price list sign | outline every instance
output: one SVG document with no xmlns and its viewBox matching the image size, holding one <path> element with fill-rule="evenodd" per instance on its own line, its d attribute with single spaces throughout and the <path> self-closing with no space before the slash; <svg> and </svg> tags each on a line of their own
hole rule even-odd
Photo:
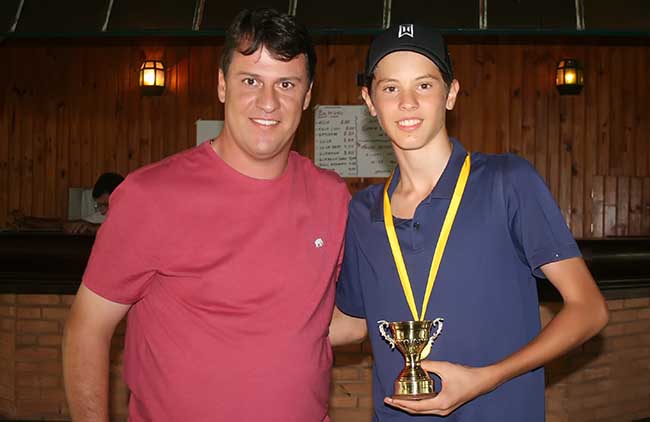
<svg viewBox="0 0 650 422">
<path fill-rule="evenodd" d="M 377 120 L 369 114 L 365 106 L 317 106 L 315 110 L 315 162 L 317 166 L 335 171 L 342 177 L 387 177 L 396 163 L 390 142 L 381 128 Z"/>
</svg>

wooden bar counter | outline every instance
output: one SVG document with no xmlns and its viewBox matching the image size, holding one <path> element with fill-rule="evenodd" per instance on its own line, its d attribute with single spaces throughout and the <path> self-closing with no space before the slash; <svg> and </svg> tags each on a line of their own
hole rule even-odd
<svg viewBox="0 0 650 422">
<path fill-rule="evenodd" d="M 0 421 L 37 420 L 60 421 L 69 420 L 63 389 L 60 348 L 63 325 L 83 273 L 94 238 L 86 236 L 73 236 L 60 233 L 0 232 Z M 562 358 L 548 364 L 546 368 L 547 422 L 610 421 L 635 421 L 650 417 L 650 282 L 650 238 L 583 239 L 578 242 L 586 261 L 606 298 L 611 314 L 610 324 L 599 335 Z M 336 348 L 332 376 L 330 411 L 332 422 L 370 422 L 372 415 L 371 385 L 372 375 L 372 355 L 369 343 Z M 128 390 L 121 379 L 124 323 L 119 326 L 113 341 L 110 370 L 110 411 L 112 421 L 126 421 Z M 540 316 L 544 325 L 559 311 L 561 304 L 557 293 L 547 281 L 540 283 Z"/>
</svg>

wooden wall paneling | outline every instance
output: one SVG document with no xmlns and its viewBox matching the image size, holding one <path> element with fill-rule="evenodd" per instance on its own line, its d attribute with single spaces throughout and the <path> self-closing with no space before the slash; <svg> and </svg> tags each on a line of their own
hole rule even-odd
<svg viewBox="0 0 650 422">
<path fill-rule="evenodd" d="M 641 210 L 641 234 L 646 235 L 650 235 L 650 177 L 645 177 L 642 179 Z"/>
<path fill-rule="evenodd" d="M 549 138 L 549 98 L 552 94 L 549 88 L 549 83 L 548 62 L 550 59 L 551 51 L 545 50 L 538 56 L 534 74 L 529 76 L 534 80 L 535 85 L 534 100 L 535 117 L 534 142 L 535 147 L 534 156 L 534 164 L 541 177 L 549 183 L 549 171 L 547 159 L 548 155 L 548 148 L 552 143 Z"/>
<path fill-rule="evenodd" d="M 129 98 L 132 94 L 129 87 L 131 69 L 129 60 L 130 48 L 120 48 L 117 52 L 115 59 L 117 63 L 114 81 L 116 93 L 115 104 L 115 126 L 114 131 L 115 161 L 114 168 L 110 170 L 126 176 L 128 172 L 128 134 Z"/>
<path fill-rule="evenodd" d="M 162 147 L 162 125 L 161 114 L 166 98 L 162 96 L 151 97 L 150 106 L 150 115 L 148 121 L 149 121 L 150 133 L 151 162 L 159 161 L 163 158 Z"/>
<path fill-rule="evenodd" d="M 621 142 L 623 174 L 627 176 L 634 176 L 636 172 L 636 163 L 634 139 L 634 119 L 637 108 L 638 98 L 634 93 L 638 88 L 637 82 L 635 76 L 637 48 L 631 47 L 623 47 L 619 49 L 622 55 L 622 61 L 613 64 L 620 69 L 621 80 L 619 82 L 620 89 L 614 91 L 614 98 L 617 99 L 616 104 L 620 105 L 621 115 L 621 127 L 620 132 L 622 136 Z"/>
<path fill-rule="evenodd" d="M 471 113 L 471 103 L 473 98 L 471 95 L 471 62 L 472 58 L 471 53 L 471 49 L 466 45 L 454 46 L 457 52 L 452 57 L 455 75 L 459 83 L 460 89 L 453 112 L 455 125 L 454 134 L 468 150 L 473 151 L 472 146 L 472 135 L 471 128 L 474 123 Z"/>
<path fill-rule="evenodd" d="M 561 135 L 560 130 L 562 115 L 560 111 L 560 103 L 562 99 L 554 86 L 554 74 L 557 63 L 565 54 L 564 47 L 558 46 L 553 46 L 548 48 L 550 55 L 549 60 L 552 64 L 552 69 L 550 69 L 550 75 L 547 75 L 548 81 L 552 86 L 549 95 L 547 111 L 548 115 L 548 137 L 547 141 L 548 161 L 548 177 L 547 182 L 551 191 L 558 202 L 559 200 L 561 169 L 560 153 L 561 149 Z"/>
<path fill-rule="evenodd" d="M 176 145 L 175 150 L 180 151 L 186 148 L 189 142 L 188 137 L 188 131 L 186 127 L 186 123 L 189 119 L 190 98 L 189 93 L 189 71 L 190 49 L 188 46 L 179 46 L 177 49 L 176 72 L 177 80 L 176 87 L 177 91 L 176 102 L 176 115 L 174 119 L 176 127 Z"/>
<path fill-rule="evenodd" d="M 195 135 L 194 117 L 223 118 L 223 107 L 216 101 L 216 46 L 146 41 L 143 47 L 123 44 L 51 43 L 9 43 L 0 49 L 1 59 L 9 64 L 0 70 L 0 134 L 0 222 L 4 225 L 10 208 L 23 208 L 25 212 L 53 216 L 66 216 L 68 186 L 91 186 L 102 171 L 115 170 L 124 173 L 194 145 Z M 613 235 L 617 233 L 648 233 L 647 182 L 650 160 L 650 124 L 648 71 L 650 52 L 648 46 L 616 46 L 544 44 L 451 44 L 451 50 L 461 90 L 455 109 L 448 117 L 450 134 L 459 138 L 470 150 L 494 152 L 513 151 L 533 162 L 544 177 L 578 237 Z M 363 68 L 367 42 L 319 44 L 319 65 L 311 104 L 360 104 L 354 76 Z M 553 86 L 552 77 L 555 60 L 570 54 L 584 60 L 587 84 L 581 96 L 560 98 Z M 141 98 L 137 78 L 146 49 L 162 55 L 168 66 L 168 90 L 160 98 Z M 296 138 L 295 149 L 313 158 L 313 109 L 306 112 Z M 603 195 L 608 198 L 600 214 L 589 194 L 598 191 L 600 175 Z M 355 190 L 382 179 L 351 179 L 348 184 Z M 617 176 L 631 176 L 626 193 L 624 180 Z M 609 54 L 618 48 L 620 61 Z M 618 200 L 628 203 L 624 213 Z M 617 66 L 622 76 L 612 75 Z"/>
<path fill-rule="evenodd" d="M 34 162 L 34 127 L 38 118 L 38 102 L 36 80 L 41 63 L 37 61 L 33 66 L 28 66 L 23 69 L 22 78 L 25 89 L 25 94 L 22 98 L 21 105 L 21 109 L 23 113 L 19 125 L 21 128 L 21 139 L 18 141 L 21 143 L 20 178 L 21 183 L 20 208 L 29 214 L 33 213 L 33 196 L 32 196 L 34 180 L 33 176 Z M 22 60 L 26 63 L 29 59 L 30 51 L 23 48 L 21 52 Z M 37 60 L 41 58 L 37 55 Z"/>
<path fill-rule="evenodd" d="M 95 181 L 104 169 L 106 157 L 109 153 L 112 140 L 107 132 L 111 124 L 112 116 L 109 104 L 113 101 L 114 93 L 110 92 L 111 65 L 110 46 L 104 46 L 100 49 L 94 49 L 89 56 L 89 60 L 93 69 L 94 78 L 93 85 L 95 93 L 90 99 L 95 110 L 94 119 L 91 130 L 92 158 L 92 167 L 90 177 L 84 181 L 84 186 L 89 187 L 93 186 Z"/>
<path fill-rule="evenodd" d="M 638 236 L 643 234 L 641 227 L 642 218 L 643 180 L 641 177 L 630 177 L 630 193 L 628 229 L 628 235 L 633 236 Z"/>
<path fill-rule="evenodd" d="M 574 104 L 576 100 L 576 96 L 561 96 L 560 100 L 559 128 L 560 132 L 559 143 L 559 150 L 554 148 L 559 154 L 560 172 L 559 183 L 559 192 L 558 201 L 566 222 L 568 223 L 573 231 L 572 218 L 572 171 L 573 149 L 575 141 L 575 137 Z M 575 57 L 576 52 L 572 47 L 563 48 L 563 54 L 568 57 Z"/>
<path fill-rule="evenodd" d="M 609 174 L 618 176 L 626 174 L 627 166 L 625 162 L 626 157 L 625 152 L 625 144 L 623 115 L 624 111 L 624 100 L 623 95 L 624 86 L 622 66 L 623 60 L 623 56 L 622 47 L 610 48 L 609 66 L 610 64 L 609 78 L 610 76 L 609 85 L 610 89 L 609 94 L 610 133 L 610 142 L 609 146 L 610 152 L 610 165 Z"/>
<path fill-rule="evenodd" d="M 583 91 L 584 101 L 584 114 L 585 118 L 584 131 L 584 160 L 583 171 L 585 200 L 584 213 L 584 228 L 583 237 L 596 237 L 596 233 L 591 230 L 595 215 L 592 214 L 593 208 L 591 205 L 594 197 L 590 195 L 594 188 L 594 184 L 593 180 L 596 173 L 597 166 L 598 118 L 597 100 L 598 96 L 598 87 L 596 77 L 589 77 L 588 73 Z M 595 69 L 597 61 L 597 48 L 588 45 L 585 49 L 585 69 Z M 602 221 L 600 225 L 602 234 Z"/>
<path fill-rule="evenodd" d="M 138 110 L 138 137 L 137 141 L 139 150 L 139 157 L 137 165 L 138 168 L 144 165 L 155 161 L 155 158 L 152 154 L 152 118 L 154 103 L 159 97 L 155 96 L 141 95 Z M 150 59 L 155 60 L 160 59 L 158 52 L 155 48 L 147 45 L 141 47 L 142 60 L 146 60 Z"/>
<path fill-rule="evenodd" d="M 537 55 L 537 51 L 534 46 L 524 46 L 523 79 L 522 88 L 523 86 L 522 137 L 522 148 L 520 155 L 527 159 L 531 164 L 535 164 L 535 132 L 536 128 L 535 97 L 536 92 L 535 81 Z"/>
<path fill-rule="evenodd" d="M 62 86 L 61 82 L 63 78 L 61 64 L 50 47 L 45 49 L 46 62 L 46 66 L 49 70 L 50 76 L 48 80 L 48 93 L 46 97 L 42 99 L 44 107 L 44 115 L 42 116 L 44 128 L 43 136 L 44 140 L 43 174 L 44 180 L 34 188 L 43 196 L 43 208 L 40 215 L 47 216 L 58 215 L 56 208 L 57 201 L 56 194 L 56 165 L 57 161 L 56 146 L 56 130 L 57 104 L 62 97 Z"/>
<path fill-rule="evenodd" d="M 31 215 L 44 216 L 44 206 L 45 164 L 45 159 L 44 155 L 45 143 L 44 137 L 45 131 L 45 118 L 47 111 L 47 100 L 51 94 L 51 90 L 48 85 L 52 82 L 49 78 L 38 77 L 38 72 L 34 75 L 33 86 L 34 90 L 33 95 L 34 100 L 32 108 L 32 122 L 31 126 L 32 134 L 32 144 L 33 146 L 32 157 L 28 164 L 32 176 L 31 187 L 32 200 Z M 40 58 L 39 66 L 50 71 L 49 61 L 44 46 L 39 46 L 36 51 L 36 55 Z"/>
<path fill-rule="evenodd" d="M 510 60 L 509 49 L 507 45 L 498 45 L 496 49 L 496 94 L 495 104 L 497 112 L 496 132 L 496 136 L 500 146 L 499 152 L 506 152 L 510 151 L 511 144 L 510 135 L 510 118 L 509 114 L 511 106 L 510 102 L 511 94 L 511 66 L 508 65 Z"/>
<path fill-rule="evenodd" d="M 203 92 L 202 77 L 203 68 L 202 70 L 202 51 L 201 47 L 190 47 L 189 68 L 189 83 L 190 111 L 189 120 L 179 123 L 185 125 L 186 129 L 186 135 L 187 139 L 195 139 L 195 121 L 203 117 L 201 116 Z"/>
<path fill-rule="evenodd" d="M 112 46 L 109 51 L 110 62 L 108 67 L 109 73 L 106 79 L 108 96 L 107 113 L 110 118 L 108 125 L 105 127 L 106 147 L 102 168 L 96 172 L 96 177 L 105 172 L 112 171 L 116 171 L 119 151 L 117 138 L 118 134 L 118 126 L 121 119 L 123 119 L 122 100 L 122 90 L 120 78 L 122 69 L 122 54 L 123 48 Z"/>
<path fill-rule="evenodd" d="M 596 238 L 604 237 L 604 227 L 605 185 L 605 178 L 602 176 L 594 176 L 592 180 L 591 203 L 592 215 L 591 237 Z"/>
<path fill-rule="evenodd" d="M 609 164 L 610 160 L 610 112 L 609 108 L 610 104 L 609 98 L 610 86 L 610 64 L 609 57 L 612 47 L 603 47 L 598 49 L 598 64 L 596 77 L 598 81 L 598 170 L 597 174 L 602 175 L 608 175 L 610 166 Z"/>
<path fill-rule="evenodd" d="M 630 195 L 630 178 L 627 176 L 621 176 L 617 178 L 617 199 L 616 222 L 616 227 L 615 231 L 617 236 L 624 236 L 628 235 L 628 230 Z"/>
<path fill-rule="evenodd" d="M 190 112 L 188 120 L 178 123 L 184 125 L 186 129 L 186 139 L 195 139 L 195 123 L 198 119 L 205 118 L 202 111 L 203 109 L 204 88 L 203 83 L 203 67 L 202 63 L 204 54 L 202 48 L 200 47 L 190 47 L 189 68 L 189 85 L 190 107 Z"/>
<path fill-rule="evenodd" d="M 511 80 L 510 81 L 510 109 L 508 114 L 510 121 L 510 148 L 506 151 L 517 154 L 523 155 L 522 137 L 523 105 L 524 51 L 522 46 L 516 45 L 512 47 L 512 52 L 510 55 L 509 63 Z M 469 115 L 467 119 L 472 119 Z"/>
<path fill-rule="evenodd" d="M 504 117 L 498 113 L 496 78 L 497 69 L 496 62 L 496 52 L 493 46 L 487 45 L 481 45 L 479 49 L 481 57 L 482 73 L 482 91 L 481 89 L 483 108 L 483 151 L 487 153 L 494 153 L 501 152 L 501 144 L 497 136 L 498 121 Z"/>
<path fill-rule="evenodd" d="M 143 100 L 139 86 L 139 69 L 145 57 L 140 47 L 130 47 L 129 62 L 130 75 L 129 80 L 129 89 L 132 93 L 129 97 L 127 112 L 127 116 L 128 122 L 127 126 L 128 142 L 128 172 L 132 172 L 141 166 L 140 140 L 141 104 Z"/>
<path fill-rule="evenodd" d="M 5 226 L 8 219 L 9 207 L 9 143 L 10 139 L 9 132 L 9 128 L 12 114 L 10 111 L 10 95 L 12 76 L 12 63 L 10 59 L 12 50 L 10 47 L 0 48 L 0 61 L 6 64 L 0 67 L 0 227 Z"/>
<path fill-rule="evenodd" d="M 617 208 L 617 176 L 605 176 L 604 207 L 604 219 L 603 236 L 616 236 Z"/>
<path fill-rule="evenodd" d="M 167 68 L 165 77 L 166 79 L 166 88 L 163 96 L 165 97 L 160 111 L 161 115 L 161 153 L 163 157 L 169 156 L 176 152 L 175 127 L 177 123 L 174 111 L 176 107 L 177 87 L 177 72 L 176 53 L 177 49 L 174 45 L 164 49 L 164 61 Z"/>
<path fill-rule="evenodd" d="M 642 177 L 650 175 L 649 169 L 650 161 L 650 102 L 648 98 L 650 95 L 650 85 L 648 82 L 648 77 L 650 66 L 650 49 L 646 49 L 645 55 L 643 51 L 636 52 L 636 65 L 634 71 L 634 81 L 633 92 L 636 99 L 636 107 L 633 125 L 633 140 L 636 150 L 635 156 L 636 160 L 636 169 L 635 174 Z"/>
<path fill-rule="evenodd" d="M 66 97 L 57 103 L 56 112 L 56 196 L 57 200 L 56 213 L 51 216 L 63 218 L 68 216 L 67 208 L 68 206 L 68 189 L 70 177 L 70 170 L 69 166 L 70 162 L 70 134 L 71 130 L 70 119 L 70 114 L 71 100 L 66 88 Z M 69 70 L 69 65 L 71 61 L 62 62 L 62 67 L 64 71 Z M 61 59 L 65 61 L 67 54 Z"/>
<path fill-rule="evenodd" d="M 84 72 L 82 76 L 85 86 L 82 97 L 83 101 L 82 112 L 82 120 L 81 125 L 82 129 L 81 148 L 81 178 L 77 186 L 83 187 L 92 186 L 96 161 L 95 150 L 100 148 L 95 141 L 99 135 L 98 133 L 100 120 L 105 118 L 99 115 L 103 112 L 100 109 L 102 100 L 99 98 L 101 94 L 100 87 L 102 71 L 97 68 L 103 66 L 104 58 L 97 57 L 98 53 L 101 57 L 100 49 L 90 47 L 84 48 L 83 61 L 83 66 Z"/>
<path fill-rule="evenodd" d="M 569 173 L 571 178 L 571 203 L 570 207 L 571 223 L 571 228 L 575 237 L 580 238 L 584 237 L 584 218 L 583 211 L 587 202 L 584 188 L 585 180 L 584 176 L 585 150 L 584 128 L 585 120 L 585 94 L 574 97 L 572 103 L 573 113 L 573 118 L 571 123 L 573 127 L 573 143 L 570 156 L 571 160 L 570 169 Z M 576 56 L 583 64 L 585 57 L 585 49 L 582 47 L 577 49 Z"/>
<path fill-rule="evenodd" d="M 482 92 L 485 88 L 483 78 L 483 65 L 480 51 L 481 45 L 468 46 L 471 56 L 469 64 L 468 83 L 469 81 L 468 98 L 468 104 L 469 114 L 472 116 L 466 123 L 470 125 L 469 131 L 470 137 L 465 146 L 474 151 L 484 151 L 485 145 L 483 123 L 485 119 L 485 115 L 483 107 L 483 96 Z"/>
<path fill-rule="evenodd" d="M 559 153 L 558 157 L 560 166 L 559 190 L 557 200 L 568 225 L 571 221 L 571 193 L 572 187 L 571 170 L 573 139 L 573 97 L 562 97 L 560 100 L 560 146 L 559 150 L 553 149 Z"/>
<path fill-rule="evenodd" d="M 77 54 L 71 57 L 73 64 L 69 69 L 70 73 L 68 93 L 70 100 L 70 118 L 69 123 L 70 127 L 69 150 L 69 186 L 81 186 L 82 175 L 81 174 L 81 151 L 82 139 L 85 132 L 83 129 L 88 123 L 88 108 L 85 99 L 88 95 L 87 88 L 84 78 L 85 69 L 83 65 L 84 59 L 84 48 L 80 46 L 77 50 Z"/>
<path fill-rule="evenodd" d="M 52 215 L 58 217 L 67 217 L 68 193 L 67 195 L 70 178 L 70 148 L 72 136 L 72 109 L 77 106 L 75 98 L 72 94 L 71 77 L 73 67 L 78 67 L 75 59 L 75 50 L 71 48 L 63 49 L 58 48 L 54 50 L 58 58 L 59 66 L 61 73 L 61 97 L 57 103 L 56 111 L 56 213 Z"/>
</svg>

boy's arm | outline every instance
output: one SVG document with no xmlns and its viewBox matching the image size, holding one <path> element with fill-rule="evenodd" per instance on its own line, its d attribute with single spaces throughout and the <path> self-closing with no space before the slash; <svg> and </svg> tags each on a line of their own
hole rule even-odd
<svg viewBox="0 0 650 422">
<path fill-rule="evenodd" d="M 329 330 L 329 338 L 332 346 L 337 346 L 350 343 L 360 343 L 365 339 L 367 332 L 366 320 L 362 318 L 358 318 L 350 316 L 342 312 L 339 308 L 335 306 Z"/>
<path fill-rule="evenodd" d="M 442 389 L 439 395 L 431 399 L 416 401 L 385 399 L 386 403 L 414 414 L 448 415 L 463 404 L 482 394 L 487 393 L 510 379 L 539 367 L 574 348 L 598 333 L 607 323 L 609 317 L 606 304 L 597 286 L 585 264 L 581 258 L 571 258 L 541 266 L 542 272 L 557 289 L 563 298 L 563 306 L 561 310 L 532 341 L 518 351 L 501 361 L 489 366 L 477 368 L 458 365 L 446 362 L 422 361 L 422 367 L 426 370 L 437 374 L 442 379 Z"/>
</svg>

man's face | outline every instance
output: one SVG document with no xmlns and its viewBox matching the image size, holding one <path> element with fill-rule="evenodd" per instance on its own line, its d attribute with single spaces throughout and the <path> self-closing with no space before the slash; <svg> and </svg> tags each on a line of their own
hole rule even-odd
<svg viewBox="0 0 650 422">
<path fill-rule="evenodd" d="M 106 215 L 109 205 L 109 193 L 105 193 L 103 194 L 97 198 L 95 198 L 95 209 L 101 213 L 102 215 Z"/>
<path fill-rule="evenodd" d="M 372 86 L 372 98 L 369 94 L 367 88 L 362 88 L 362 94 L 371 114 L 377 117 L 383 129 L 395 145 L 401 150 L 417 150 L 428 144 L 441 133 L 446 133 L 445 124 L 445 111 L 453 109 L 459 86 L 455 79 L 448 90 L 443 78 L 437 66 L 425 56 L 414 52 L 401 51 L 392 53 L 383 58 L 375 68 Z"/>
<path fill-rule="evenodd" d="M 308 78 L 306 56 L 300 55 L 289 61 L 276 60 L 264 47 L 247 57 L 235 50 L 226 76 L 220 69 L 218 94 L 220 101 L 224 103 L 225 115 L 224 131 L 237 150 L 253 160 L 269 160 L 284 152 L 288 153 L 301 118 L 302 111 L 308 107 L 311 95 L 311 85 Z"/>
</svg>

